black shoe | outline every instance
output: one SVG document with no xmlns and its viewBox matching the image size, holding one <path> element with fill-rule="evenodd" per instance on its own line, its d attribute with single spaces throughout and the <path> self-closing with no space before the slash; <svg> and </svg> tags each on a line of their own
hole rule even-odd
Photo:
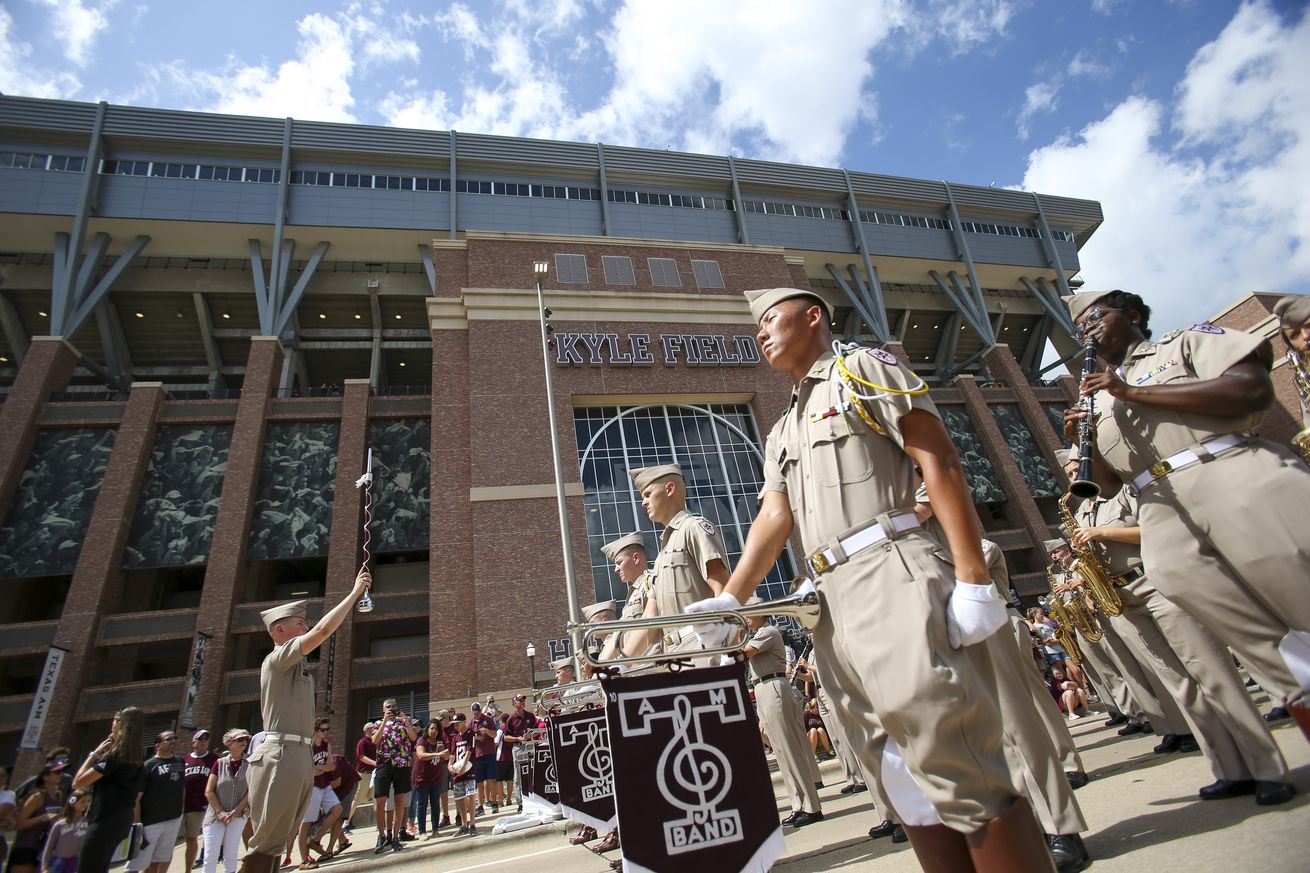
<svg viewBox="0 0 1310 873">
<path fill-rule="evenodd" d="M 492 802 L 489 804 L 491 808 L 491 812 L 494 814 L 499 812 L 499 804 L 495 803 L 496 802 Z"/>
<path fill-rule="evenodd" d="M 1225 799 L 1254 793 L 1256 789 L 1256 784 L 1254 780 L 1231 780 L 1221 779 L 1209 785 L 1202 787 L 1198 793 L 1201 800 L 1208 800 Z"/>
<path fill-rule="evenodd" d="M 1269 712 L 1265 713 L 1263 717 L 1265 721 L 1270 723 L 1283 720 L 1290 717 L 1290 713 L 1286 707 L 1280 705 L 1272 708 Z"/>
<path fill-rule="evenodd" d="M 815 822 L 821 821 L 825 818 L 822 812 L 807 812 L 803 810 L 797 810 L 790 816 L 783 820 L 782 825 L 796 828 L 800 828 Z"/>
<path fill-rule="evenodd" d="M 1177 750 L 1180 753 L 1187 753 L 1199 751 L 1199 744 L 1193 734 L 1178 735 L 1179 743 Z"/>
<path fill-rule="evenodd" d="M 848 784 L 841 789 L 839 793 L 843 795 L 849 795 L 855 793 L 857 789 L 854 784 Z"/>
<path fill-rule="evenodd" d="M 891 837 L 891 843 L 896 844 L 907 842 L 909 839 L 908 835 L 901 824 L 897 823 Z"/>
<path fill-rule="evenodd" d="M 860 793 L 868 791 L 868 787 L 866 783 L 857 783 L 854 787 L 852 793 Z"/>
<path fill-rule="evenodd" d="M 456 831 L 456 835 L 464 835 L 468 833 L 468 829 L 465 825 L 460 825 Z"/>
<path fill-rule="evenodd" d="M 1182 744 L 1177 734 L 1166 734 L 1152 751 L 1159 755 L 1166 755 L 1172 752 L 1178 751 L 1178 747 Z"/>
<path fill-rule="evenodd" d="M 480 803 L 475 810 L 475 816 L 481 816 L 485 814 L 484 806 Z"/>
<path fill-rule="evenodd" d="M 516 806 L 516 812 L 520 814 L 523 812 L 523 804 L 519 802 Z"/>
<path fill-rule="evenodd" d="M 1149 721 L 1145 721 L 1141 723 L 1142 732 L 1145 734 L 1151 734 L 1155 733 L 1153 727 Z"/>
<path fill-rule="evenodd" d="M 869 829 L 869 835 L 870 839 L 878 839 L 883 837 L 890 836 L 895 832 L 897 825 L 893 822 L 889 820 L 885 820 L 878 825 Z"/>
<path fill-rule="evenodd" d="M 1047 842 L 1058 873 L 1076 873 L 1090 865 L 1091 860 L 1082 838 L 1078 834 L 1066 835 L 1051 835 L 1047 834 Z"/>
<path fill-rule="evenodd" d="M 820 790 L 824 787 L 824 783 L 820 780 L 814 783 L 816 790 Z"/>
<path fill-rule="evenodd" d="M 393 852 L 398 852 L 402 850 L 402 841 L 398 838 L 393 838 L 390 843 L 390 846 Z"/>
<path fill-rule="evenodd" d="M 402 829 L 399 834 L 399 839 L 406 842 L 410 841 L 414 841 L 416 839 L 415 835 L 406 830 Z"/>
<path fill-rule="evenodd" d="M 1087 785 L 1090 780 L 1086 773 L 1081 771 L 1066 771 L 1066 777 L 1072 789 L 1076 790 Z"/>
<path fill-rule="evenodd" d="M 379 831 L 376 847 L 375 845 L 374 854 L 379 854 L 383 853 L 389 844 L 389 841 L 385 833 Z"/>
<path fill-rule="evenodd" d="M 1128 736 L 1148 732 L 1146 728 L 1142 723 L 1130 722 L 1116 732 L 1118 736 Z"/>
<path fill-rule="evenodd" d="M 1256 681 L 1252 678 L 1248 678 L 1244 683 L 1245 687 L 1250 688 L 1257 688 L 1259 687 Z"/>
<path fill-rule="evenodd" d="M 1290 801 L 1296 794 L 1296 787 L 1291 783 L 1280 783 L 1262 780 L 1256 782 L 1255 791 L 1255 800 L 1258 805 L 1275 805 Z"/>
<path fill-rule="evenodd" d="M 450 825 L 449 815 L 443 815 L 440 821 L 440 825 L 442 828 Z"/>
<path fill-rule="evenodd" d="M 476 836 L 477 832 L 476 825 L 471 825 L 468 830 L 468 834 L 471 836 Z"/>
<path fill-rule="evenodd" d="M 1124 724 L 1128 722 L 1128 717 L 1121 713 L 1117 713 L 1103 723 L 1107 727 L 1112 727 Z"/>
</svg>

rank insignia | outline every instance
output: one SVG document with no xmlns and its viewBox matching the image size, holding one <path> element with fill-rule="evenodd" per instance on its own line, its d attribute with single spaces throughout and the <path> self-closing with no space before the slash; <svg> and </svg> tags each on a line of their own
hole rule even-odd
<svg viewBox="0 0 1310 873">
<path fill-rule="evenodd" d="M 865 349 L 866 352 L 876 360 L 884 364 L 891 366 L 898 366 L 900 362 L 895 356 L 883 349 Z"/>
<path fill-rule="evenodd" d="M 713 523 L 704 518 L 698 518 L 697 521 L 699 525 L 707 534 L 712 535 L 716 534 L 716 529 Z"/>
</svg>

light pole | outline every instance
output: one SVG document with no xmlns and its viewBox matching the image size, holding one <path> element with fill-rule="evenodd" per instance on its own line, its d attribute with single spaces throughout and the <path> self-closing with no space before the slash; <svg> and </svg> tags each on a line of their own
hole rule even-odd
<svg viewBox="0 0 1310 873">
<path fill-rule="evenodd" d="M 534 643 L 528 642 L 526 649 L 526 655 L 529 662 L 531 682 L 531 688 L 535 693 L 536 684 L 535 675 L 536 677 L 535 664 L 535 659 L 536 649 Z"/>
<path fill-rule="evenodd" d="M 551 442 L 567 596 L 570 620 L 575 627 L 571 634 L 575 659 L 581 636 L 581 619 L 578 601 L 565 496 L 563 470 L 559 441 L 549 346 L 549 333 L 546 320 L 550 313 L 545 304 L 542 285 L 548 273 L 549 265 L 545 260 L 534 261 L 533 269 L 538 301 L 541 339 Z"/>
</svg>

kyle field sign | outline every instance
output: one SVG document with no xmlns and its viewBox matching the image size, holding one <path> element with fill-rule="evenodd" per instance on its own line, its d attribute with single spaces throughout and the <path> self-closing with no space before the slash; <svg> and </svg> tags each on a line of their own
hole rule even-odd
<svg viewBox="0 0 1310 873">
<path fill-rule="evenodd" d="M 555 332 L 554 337 L 557 366 L 654 366 L 658 362 L 666 366 L 723 367 L 754 366 L 762 360 L 754 337 L 745 335 L 728 337 L 710 334 L 661 334 L 652 338 L 651 334 L 634 333 L 622 338 L 616 333 Z"/>
</svg>

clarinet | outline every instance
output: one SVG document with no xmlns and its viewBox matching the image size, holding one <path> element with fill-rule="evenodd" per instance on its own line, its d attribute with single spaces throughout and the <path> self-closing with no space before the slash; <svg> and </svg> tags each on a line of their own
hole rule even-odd
<svg viewBox="0 0 1310 873">
<path fill-rule="evenodd" d="M 793 670 L 793 674 L 790 681 L 793 688 L 799 691 L 800 687 L 797 683 L 800 662 L 804 660 L 813 650 L 813 645 L 811 642 L 798 657 L 796 666 Z"/>
<path fill-rule="evenodd" d="M 1093 476 L 1094 420 L 1095 410 L 1094 395 L 1090 394 L 1080 401 L 1087 414 L 1079 423 L 1078 431 L 1080 460 L 1076 479 L 1071 483 L 1070 493 L 1082 499 L 1098 497 L 1101 492 L 1100 486 L 1095 482 Z M 1089 340 L 1084 347 L 1084 361 L 1083 372 L 1084 376 L 1092 373 L 1095 367 L 1095 347 Z"/>
</svg>

